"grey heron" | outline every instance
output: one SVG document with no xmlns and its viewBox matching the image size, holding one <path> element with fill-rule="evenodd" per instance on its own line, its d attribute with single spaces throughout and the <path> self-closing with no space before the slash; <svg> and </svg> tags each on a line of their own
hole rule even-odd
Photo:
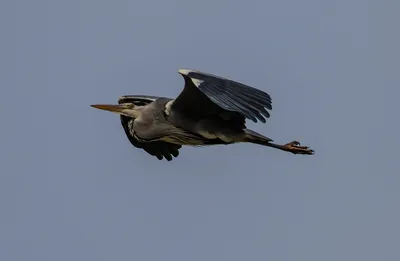
<svg viewBox="0 0 400 261">
<path fill-rule="evenodd" d="M 177 71 L 183 76 L 185 85 L 181 93 L 174 99 L 162 97 L 139 95 L 127 95 L 119 97 L 117 105 L 102 104 L 90 105 L 95 108 L 112 112 L 119 114 L 122 125 L 126 135 L 133 146 L 140 148 L 161 160 L 165 158 L 168 162 L 179 155 L 179 150 L 183 145 L 196 146 L 225 145 L 244 142 L 267 146 L 295 154 L 313 155 L 315 151 L 306 146 L 300 146 L 299 141 L 293 141 L 283 145 L 273 143 L 273 140 L 246 127 L 246 119 L 259 122 L 265 123 L 270 114 L 268 110 L 272 110 L 272 103 L 270 95 L 256 88 L 235 81 L 211 74 L 189 69 L 181 69 Z"/>
</svg>

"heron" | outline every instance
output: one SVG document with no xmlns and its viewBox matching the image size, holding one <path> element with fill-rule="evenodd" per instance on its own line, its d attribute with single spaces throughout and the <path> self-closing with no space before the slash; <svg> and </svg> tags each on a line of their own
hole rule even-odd
<svg viewBox="0 0 400 261">
<path fill-rule="evenodd" d="M 282 145 L 274 143 L 271 139 L 246 127 L 246 120 L 265 123 L 272 109 L 272 101 L 270 95 L 263 91 L 236 81 L 212 74 L 190 69 L 181 69 L 177 71 L 184 78 L 184 86 L 182 91 L 175 99 L 163 97 L 140 95 L 127 95 L 118 97 L 118 104 L 95 104 L 90 106 L 98 109 L 112 112 L 118 114 L 123 128 L 127 137 L 132 145 L 161 160 L 165 159 L 169 161 L 177 157 L 182 146 L 196 146 L 226 145 L 238 143 L 251 143 L 270 147 L 295 154 L 313 155 L 315 151 L 306 146 L 301 146 L 297 140 Z"/>
</svg>

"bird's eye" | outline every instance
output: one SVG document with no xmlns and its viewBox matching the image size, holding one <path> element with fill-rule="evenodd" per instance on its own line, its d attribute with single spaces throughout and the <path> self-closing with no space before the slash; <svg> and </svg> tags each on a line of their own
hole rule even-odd
<svg viewBox="0 0 400 261">
<path fill-rule="evenodd" d="M 123 106 L 127 109 L 132 109 L 136 106 L 132 103 L 124 103 Z"/>
</svg>

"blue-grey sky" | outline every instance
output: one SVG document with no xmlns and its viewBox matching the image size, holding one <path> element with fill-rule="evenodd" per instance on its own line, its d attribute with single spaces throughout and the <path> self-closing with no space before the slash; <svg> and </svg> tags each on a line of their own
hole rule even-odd
<svg viewBox="0 0 400 261">
<path fill-rule="evenodd" d="M 136 260 L 145 261 L 263 260 L 286 261 L 400 260 L 400 215 L 399 126 L 400 66 L 399 1 L 340 0 L 336 1 L 306 0 L 231 1 L 227 0 L 172 1 L 116 0 L 23 1 L 13 0 L 0 3 L 1 54 L 0 65 L 1 94 L 0 99 L 1 130 L 0 141 L 0 261 Z M 120 125 L 118 116 L 88 107 L 95 103 L 114 103 L 121 94 L 141 94 L 174 97 L 183 89 L 183 78 L 176 72 L 180 68 L 194 68 L 243 82 L 268 92 L 273 98 L 272 116 L 266 124 L 248 124 L 252 128 L 281 143 L 297 140 L 316 149 L 315 156 L 297 156 L 261 146 L 244 144 L 203 148 L 183 148 L 179 157 L 171 162 L 161 161 L 131 146 Z"/>
</svg>

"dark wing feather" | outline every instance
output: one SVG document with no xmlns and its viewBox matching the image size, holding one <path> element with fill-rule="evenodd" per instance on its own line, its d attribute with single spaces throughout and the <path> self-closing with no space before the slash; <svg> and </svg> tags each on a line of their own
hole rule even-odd
<svg viewBox="0 0 400 261">
<path fill-rule="evenodd" d="M 228 112 L 232 112 L 238 114 L 255 122 L 258 120 L 265 123 L 266 119 L 270 117 L 270 113 L 266 110 L 272 110 L 272 101 L 269 94 L 257 89 L 232 80 L 227 79 L 214 75 L 192 70 L 181 69 L 179 72 L 185 79 L 185 86 L 183 91 L 175 100 L 172 108 L 184 111 L 188 111 L 199 114 L 211 114 L 219 111 L 218 108 Z"/>
<path fill-rule="evenodd" d="M 131 143 L 134 147 L 142 149 L 151 155 L 156 156 L 160 161 L 164 158 L 170 161 L 175 157 L 178 157 L 179 153 L 179 149 L 183 146 L 160 141 L 148 142 L 141 142 L 135 137 L 131 133 L 129 126 L 129 122 L 134 119 L 121 115 L 121 123 L 123 127 L 127 137 Z"/>
</svg>

